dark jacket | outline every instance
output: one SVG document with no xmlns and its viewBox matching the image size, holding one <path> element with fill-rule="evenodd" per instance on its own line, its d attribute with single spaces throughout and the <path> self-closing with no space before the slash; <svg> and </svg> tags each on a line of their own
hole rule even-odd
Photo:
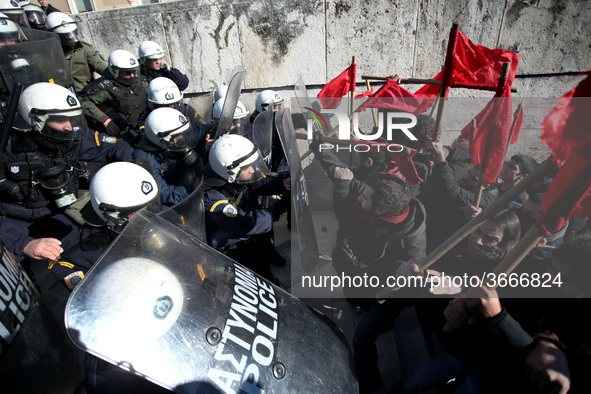
<svg viewBox="0 0 591 394">
<path fill-rule="evenodd" d="M 158 77 L 165 77 L 171 80 L 176 84 L 180 91 L 184 91 L 188 87 L 189 83 L 189 78 L 184 74 L 177 69 L 172 67 L 171 66 L 170 71 L 163 69 L 157 71 L 149 69 L 142 65 L 140 69 L 141 74 L 145 76 L 149 84 L 149 82 Z"/>
</svg>

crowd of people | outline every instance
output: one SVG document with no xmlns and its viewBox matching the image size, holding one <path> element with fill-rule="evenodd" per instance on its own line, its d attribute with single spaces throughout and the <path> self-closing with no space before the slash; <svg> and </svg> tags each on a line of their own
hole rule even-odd
<svg viewBox="0 0 591 394">
<path fill-rule="evenodd" d="M 142 41 L 136 53 L 115 48 L 106 59 L 91 44 L 80 39 L 75 20 L 41 0 L 39 8 L 0 4 L 0 45 L 17 45 L 27 39 L 22 29 L 43 29 L 57 34 L 72 79 L 70 87 L 41 81 L 24 87 L 15 115 L 2 108 L 3 122 L 12 125 L 0 155 L 0 238 L 23 264 L 44 264 L 72 291 L 111 242 L 141 208 L 158 212 L 183 200 L 203 184 L 207 244 L 249 268 L 280 287 L 269 264 L 284 265 L 286 260 L 275 251 L 272 224 L 291 208 L 290 175 L 275 127 L 271 136 L 272 148 L 264 157 L 253 140 L 252 124 L 264 111 L 278 111 L 284 101 L 276 91 L 265 90 L 258 95 L 252 115 L 239 100 L 227 130 L 217 130 L 227 96 L 223 87 L 216 91 L 216 101 L 211 103 L 212 119 L 206 119 L 182 99 L 190 78 L 165 60 L 165 51 L 156 41 Z M 404 307 L 412 306 L 421 311 L 423 326 L 439 332 L 443 350 L 404 378 L 397 390 L 408 393 L 429 389 L 455 378 L 458 392 L 585 392 L 589 389 L 590 345 L 582 317 L 588 309 L 586 275 L 591 257 L 591 229 L 583 217 L 544 237 L 519 266 L 518 272 L 532 274 L 561 273 L 561 285 L 526 299 L 514 299 L 502 289 L 473 288 L 445 289 L 444 294 L 426 294 L 425 289 L 403 290 L 405 296 L 383 299 L 359 289 L 344 289 L 348 300 L 364 315 L 354 333 L 353 350 L 360 392 L 385 392 L 378 368 L 377 336 L 391 328 L 394 319 Z M 505 162 L 497 184 L 485 184 L 478 205 L 474 205 L 480 169 L 473 165 L 465 141 L 459 139 L 449 148 L 435 138 L 433 118 L 421 115 L 413 132 L 419 140 L 397 139 L 383 142 L 407 145 L 417 152 L 413 159 L 422 183 L 410 186 L 388 152 L 356 152 L 351 167 L 322 147 L 318 133 L 310 145 L 332 183 L 335 214 L 339 224 L 332 260 L 335 271 L 352 275 L 426 276 L 416 262 L 536 170 L 538 162 L 526 154 L 515 154 Z M 541 204 L 555 174 L 550 173 L 515 198 L 432 266 L 445 274 L 477 276 L 494 269 L 542 213 Z M 11 90 L 2 80 L 3 95 Z M 264 196 L 278 196 L 271 204 Z"/>
</svg>

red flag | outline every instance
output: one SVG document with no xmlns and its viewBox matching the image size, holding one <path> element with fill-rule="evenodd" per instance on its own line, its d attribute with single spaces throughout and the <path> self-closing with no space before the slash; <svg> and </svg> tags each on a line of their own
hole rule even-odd
<svg viewBox="0 0 591 394">
<path fill-rule="evenodd" d="M 555 177 L 545 195 L 542 204 L 543 215 L 534 224 L 547 233 L 563 228 L 569 219 L 591 216 L 591 139 L 587 138 L 573 149 Z"/>
<path fill-rule="evenodd" d="M 424 181 L 419 176 L 414 165 L 412 158 L 415 154 L 416 150 L 404 146 L 405 151 L 410 153 L 406 154 L 399 152 L 392 152 L 388 150 L 388 146 L 393 145 L 397 148 L 392 150 L 398 150 L 401 145 L 375 142 L 371 141 L 354 140 L 353 144 L 360 144 L 369 145 L 369 152 L 387 152 L 399 168 L 389 172 L 399 175 L 402 175 L 401 179 L 406 179 L 409 184 L 413 185 L 417 185 Z"/>
<path fill-rule="evenodd" d="M 514 124 L 512 128 L 510 145 L 514 144 L 518 139 L 519 134 L 523 123 L 524 117 L 524 113 L 523 108 L 521 105 L 516 111 L 513 116 L 514 120 Z"/>
<path fill-rule="evenodd" d="M 479 45 L 474 44 L 462 33 L 458 31 L 457 39 L 452 66 L 451 86 L 462 85 L 462 87 L 477 86 L 486 86 L 495 87 L 500 76 L 500 71 L 504 62 L 511 62 L 511 66 L 508 79 L 509 86 L 511 85 L 515 77 L 520 57 L 516 52 L 499 49 L 492 49 Z M 436 85 L 425 85 L 415 93 L 415 95 L 430 96 L 438 95 L 441 87 Z M 443 79 L 443 70 L 432 79 L 440 81 Z"/>
<path fill-rule="evenodd" d="M 470 155 L 472 156 L 474 165 L 480 164 L 481 170 L 484 176 L 485 183 L 492 183 L 496 182 L 503 165 L 508 140 L 511 127 L 512 107 L 510 84 L 507 83 L 502 91 L 496 95 L 476 117 L 476 126 L 473 131 L 470 122 L 461 132 L 462 137 L 470 140 Z"/>
<path fill-rule="evenodd" d="M 591 70 L 586 78 L 578 84 L 576 88 L 568 92 L 559 99 L 556 107 L 552 109 L 542 122 L 542 130 L 541 141 L 549 147 L 553 154 L 554 163 L 560 166 L 569 155 L 570 151 L 584 138 L 589 139 L 591 135 L 588 127 L 591 122 L 591 113 L 589 104 L 591 100 Z"/>
<path fill-rule="evenodd" d="M 325 85 L 323 89 L 319 93 L 316 97 L 319 97 L 324 109 L 333 109 L 341 103 L 341 98 L 349 92 L 355 92 L 356 68 L 356 62 L 346 69 L 338 76 Z"/>
<path fill-rule="evenodd" d="M 405 89 L 392 79 L 388 79 L 385 85 L 380 88 L 375 94 L 358 108 L 359 113 L 369 107 L 378 108 L 395 109 L 410 113 L 421 114 L 431 107 L 434 99 L 419 97 Z"/>
<path fill-rule="evenodd" d="M 371 88 L 371 89 L 363 93 L 355 95 L 356 100 L 358 98 L 360 98 L 367 97 L 373 95 L 373 88 Z"/>
</svg>

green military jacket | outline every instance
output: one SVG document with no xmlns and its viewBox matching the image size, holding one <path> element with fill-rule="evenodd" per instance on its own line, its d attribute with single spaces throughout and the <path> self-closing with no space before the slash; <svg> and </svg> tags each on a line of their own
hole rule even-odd
<svg viewBox="0 0 591 394">
<path fill-rule="evenodd" d="M 92 81 L 93 71 L 101 75 L 107 69 L 108 65 L 100 53 L 90 44 L 84 41 L 80 41 L 81 46 L 78 46 L 72 50 L 65 53 L 65 57 L 68 64 L 76 92 L 79 96 L 85 86 Z"/>
</svg>

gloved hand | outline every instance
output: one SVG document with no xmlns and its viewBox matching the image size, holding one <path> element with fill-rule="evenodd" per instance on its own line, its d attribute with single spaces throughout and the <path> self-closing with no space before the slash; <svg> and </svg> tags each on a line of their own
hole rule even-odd
<svg viewBox="0 0 591 394">
<path fill-rule="evenodd" d="M 320 136 L 320 132 L 319 132 L 316 130 L 314 130 L 312 134 L 312 141 L 309 147 L 309 149 L 315 153 L 318 153 L 319 151 L 319 147 L 321 143 Z"/>
<path fill-rule="evenodd" d="M 269 209 L 273 217 L 273 221 L 279 220 L 280 215 L 286 212 L 288 212 L 291 206 L 291 192 L 285 192 L 279 201 L 272 205 Z"/>
<path fill-rule="evenodd" d="M 353 266 L 360 270 L 363 270 L 367 268 L 367 265 L 360 261 L 355 254 L 350 245 L 349 241 L 346 237 L 339 246 L 346 260 Z"/>
</svg>

